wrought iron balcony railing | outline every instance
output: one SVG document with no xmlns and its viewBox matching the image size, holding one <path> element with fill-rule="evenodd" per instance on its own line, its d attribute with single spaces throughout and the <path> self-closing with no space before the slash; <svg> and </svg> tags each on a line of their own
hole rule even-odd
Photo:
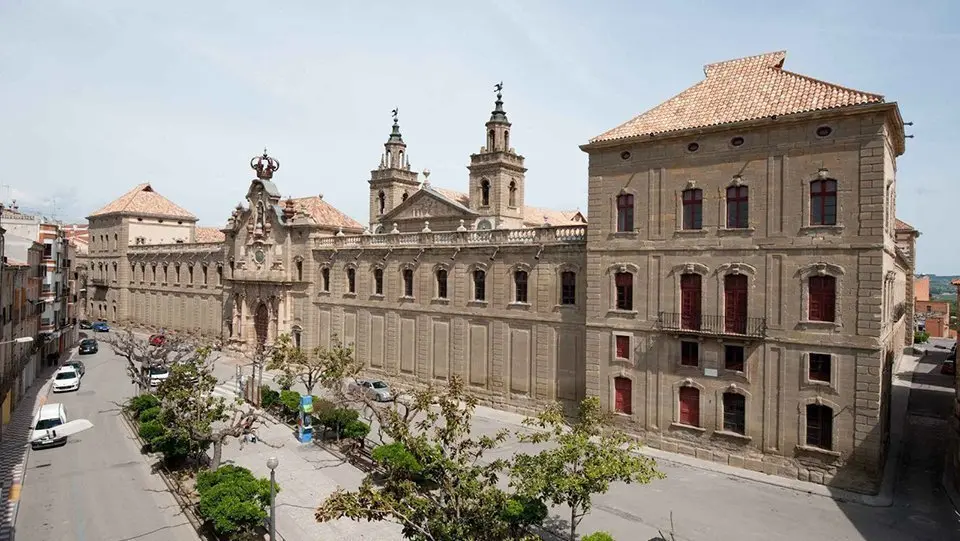
<svg viewBox="0 0 960 541">
<path fill-rule="evenodd" d="M 754 338 L 764 338 L 766 334 L 766 318 L 748 317 L 730 318 L 718 315 L 688 314 L 661 312 L 658 315 L 657 326 L 659 330 L 683 334 L 726 336 Z"/>
</svg>

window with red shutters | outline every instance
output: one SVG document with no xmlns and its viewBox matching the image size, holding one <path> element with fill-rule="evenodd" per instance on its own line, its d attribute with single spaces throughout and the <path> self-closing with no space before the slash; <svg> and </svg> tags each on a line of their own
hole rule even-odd
<svg viewBox="0 0 960 541">
<path fill-rule="evenodd" d="M 615 276 L 616 300 L 616 309 L 621 310 L 633 310 L 633 275 L 628 272 L 618 272 Z"/>
<path fill-rule="evenodd" d="M 701 326 L 702 286 L 702 278 L 699 274 L 691 273 L 686 273 L 681 275 L 680 283 L 681 295 L 681 327 L 685 329 L 699 330 Z"/>
<path fill-rule="evenodd" d="M 630 379 L 623 377 L 614 377 L 615 403 L 615 411 L 624 414 L 632 414 L 632 383 Z"/>
<path fill-rule="evenodd" d="M 620 359 L 630 359 L 630 337 L 625 335 L 615 335 L 616 353 L 616 357 Z"/>
<path fill-rule="evenodd" d="M 836 285 L 836 279 L 831 276 L 811 276 L 808 280 L 809 320 L 814 321 L 835 322 Z"/>
<path fill-rule="evenodd" d="M 679 417 L 679 423 L 690 426 L 700 427 L 700 415 L 699 411 L 700 399 L 700 394 L 698 389 L 694 387 L 679 387 L 679 404 L 680 408 Z"/>
<path fill-rule="evenodd" d="M 747 276 L 742 274 L 729 274 L 724 277 L 724 324 L 725 332 L 736 334 L 746 334 L 748 290 L 748 283 Z"/>
<path fill-rule="evenodd" d="M 632 194 L 621 194 L 616 197 L 617 213 L 617 232 L 632 232 L 634 229 L 634 198 Z"/>
</svg>

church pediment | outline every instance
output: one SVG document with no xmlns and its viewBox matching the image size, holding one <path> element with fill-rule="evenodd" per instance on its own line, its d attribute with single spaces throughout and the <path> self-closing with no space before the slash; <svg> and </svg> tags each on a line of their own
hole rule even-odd
<svg viewBox="0 0 960 541">
<path fill-rule="evenodd" d="M 427 220 L 441 218 L 448 218 L 469 217 L 475 214 L 469 209 L 428 188 L 423 188 L 410 197 L 405 201 L 382 217 L 380 221 Z"/>
</svg>

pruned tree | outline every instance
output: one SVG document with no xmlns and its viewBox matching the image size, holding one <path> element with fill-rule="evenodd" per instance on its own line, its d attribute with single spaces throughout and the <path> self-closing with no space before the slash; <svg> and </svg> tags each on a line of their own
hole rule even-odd
<svg viewBox="0 0 960 541">
<path fill-rule="evenodd" d="M 355 360 L 352 346 L 344 346 L 336 336 L 332 337 L 330 349 L 319 346 L 309 350 L 304 350 L 295 346 L 289 334 L 282 334 L 275 340 L 269 361 L 265 368 L 269 370 L 279 370 L 288 378 L 303 384 L 307 393 L 312 395 L 315 387 L 319 385 L 329 390 L 336 396 L 340 397 L 343 392 L 342 387 L 345 380 L 356 376 L 363 365 Z"/>
<path fill-rule="evenodd" d="M 566 421 L 561 404 L 554 404 L 533 418 L 525 420 L 525 424 L 538 430 L 525 434 L 517 434 L 522 442 L 553 445 L 534 455 L 519 454 L 514 457 L 510 485 L 522 494 L 558 505 L 567 505 L 570 510 L 570 539 L 575 541 L 577 527 L 584 516 L 591 511 L 593 495 L 606 493 L 613 482 L 638 483 L 644 484 L 666 477 L 657 469 L 655 460 L 637 453 L 640 445 L 621 431 L 611 428 L 598 398 L 589 397 L 580 402 L 577 419 L 573 423 Z"/>
<path fill-rule="evenodd" d="M 185 339 L 175 334 L 166 335 L 163 344 L 158 346 L 151 345 L 148 340 L 139 339 L 130 329 L 111 333 L 105 340 L 113 350 L 115 354 L 123 358 L 127 361 L 126 369 L 132 383 L 137 386 L 137 394 L 150 390 L 150 376 L 151 370 L 159 368 L 167 368 L 192 357 L 200 344 Z"/>
<path fill-rule="evenodd" d="M 347 517 L 355 520 L 390 521 L 402 525 L 404 538 L 425 541 L 457 539 L 540 539 L 526 533 L 526 526 L 540 523 L 546 515 L 546 508 L 540 501 L 528 499 L 501 489 L 497 483 L 508 464 L 503 459 L 485 460 L 484 454 L 502 444 L 509 435 L 505 429 L 491 436 L 472 437 L 469 432 L 477 399 L 467 393 L 462 380 L 455 376 L 442 392 L 432 387 L 412 392 L 408 404 L 393 403 L 378 410 L 382 428 L 416 467 L 388 468 L 376 485 L 369 475 L 356 491 L 338 490 L 321 503 L 314 516 L 321 522 Z M 416 471 L 416 478 L 411 478 L 410 471 Z"/>
<path fill-rule="evenodd" d="M 157 389 L 157 395 L 160 400 L 162 409 L 170 414 L 161 415 L 168 431 L 185 438 L 191 442 L 191 449 L 198 459 L 211 447 L 210 468 L 216 470 L 220 465 L 223 445 L 231 438 L 240 438 L 249 433 L 254 433 L 261 418 L 260 412 L 252 407 L 243 405 L 239 399 L 229 400 L 212 394 L 218 380 L 212 373 L 212 367 L 207 361 L 211 351 L 209 347 L 201 347 L 188 359 L 173 366 L 170 375 Z"/>
</svg>

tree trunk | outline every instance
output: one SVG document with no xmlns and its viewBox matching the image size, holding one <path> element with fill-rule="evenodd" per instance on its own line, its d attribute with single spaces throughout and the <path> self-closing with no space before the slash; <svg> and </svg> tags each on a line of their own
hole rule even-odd
<svg viewBox="0 0 960 541">
<path fill-rule="evenodd" d="M 577 524 L 576 515 L 576 507 L 573 505 L 571 505 L 570 533 L 570 540 L 573 541 L 577 540 L 576 533 Z"/>
<path fill-rule="evenodd" d="M 217 470 L 219 468 L 222 457 L 223 439 L 215 439 L 213 442 L 213 450 L 210 462 L 210 470 L 213 471 Z"/>
</svg>

